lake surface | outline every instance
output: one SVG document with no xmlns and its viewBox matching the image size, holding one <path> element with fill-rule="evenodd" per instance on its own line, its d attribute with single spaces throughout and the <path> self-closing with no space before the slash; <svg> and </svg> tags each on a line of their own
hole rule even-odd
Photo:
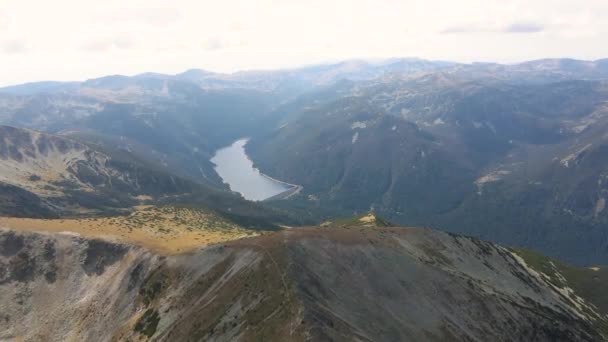
<svg viewBox="0 0 608 342">
<path fill-rule="evenodd" d="M 265 176 L 257 169 L 253 167 L 253 163 L 246 154 L 244 147 L 249 139 L 241 139 L 236 141 L 231 145 L 221 149 L 217 150 L 211 161 L 216 165 L 215 170 L 226 184 L 227 183 L 232 191 L 238 192 L 246 199 L 254 201 L 258 201 L 266 199 L 286 191 L 291 188 L 289 185 L 273 180 Z"/>
</svg>

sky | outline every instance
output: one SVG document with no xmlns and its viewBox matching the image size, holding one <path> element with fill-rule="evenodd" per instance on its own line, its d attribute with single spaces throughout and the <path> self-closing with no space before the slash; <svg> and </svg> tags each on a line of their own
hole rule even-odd
<svg viewBox="0 0 608 342">
<path fill-rule="evenodd" d="M 592 60 L 608 57 L 608 0 L 567 1 L 563 0 L 309 0 L 174 0 L 170 1 L 160 0 L 0 0 L 0 85 L 5 85 L 44 80 L 81 80 L 112 74 L 135 74 L 143 72 L 177 73 L 192 68 L 223 72 L 251 69 L 275 69 L 357 58 L 415 57 L 463 62 L 486 61 L 509 63 L 535 59 L 565 57 Z"/>
</svg>

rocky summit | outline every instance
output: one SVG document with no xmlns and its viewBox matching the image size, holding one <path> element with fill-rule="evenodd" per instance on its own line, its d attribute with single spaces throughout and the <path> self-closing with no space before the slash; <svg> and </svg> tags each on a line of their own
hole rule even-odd
<svg viewBox="0 0 608 342">
<path fill-rule="evenodd" d="M 566 282 L 556 285 L 547 274 L 536 269 L 514 250 L 475 239 L 426 229 L 389 227 L 371 223 L 367 216 L 348 224 L 331 223 L 323 226 L 292 229 L 203 247 L 184 254 L 163 255 L 139 245 L 84 238 L 67 232 L 51 234 L 4 229 L 0 234 L 0 305 L 3 309 L 0 319 L 0 339 L 38 341 L 91 340 L 131 340 L 176 341 L 180 340 L 255 341 L 269 339 L 287 341 L 394 341 L 398 340 L 543 341 L 596 341 L 604 339 L 608 322 L 599 307 L 579 295 Z"/>
</svg>

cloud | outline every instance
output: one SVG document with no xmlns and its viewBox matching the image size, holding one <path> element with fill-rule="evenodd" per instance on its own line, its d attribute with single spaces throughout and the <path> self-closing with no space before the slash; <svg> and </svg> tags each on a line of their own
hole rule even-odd
<svg viewBox="0 0 608 342">
<path fill-rule="evenodd" d="M 516 22 L 509 25 L 502 30 L 502 32 L 507 33 L 536 33 L 544 31 L 544 26 L 540 24 L 531 22 Z"/>
<path fill-rule="evenodd" d="M 218 38 L 211 38 L 201 44 L 202 48 L 207 51 L 213 51 L 220 50 L 226 47 L 226 45 Z"/>
<path fill-rule="evenodd" d="M 116 37 L 98 39 L 85 42 L 81 46 L 81 50 L 88 52 L 102 52 L 107 51 L 112 49 L 125 50 L 132 48 L 135 44 L 129 37 L 125 36 L 114 36 Z"/>
<path fill-rule="evenodd" d="M 493 32 L 495 32 L 495 30 L 490 30 L 486 27 L 479 26 L 474 24 L 469 24 L 471 25 L 464 25 L 450 26 L 443 29 L 438 33 L 445 34 L 449 34 L 470 33 Z"/>
<path fill-rule="evenodd" d="M 112 40 L 113 45 L 115 48 L 123 50 L 132 48 L 135 45 L 132 39 L 128 37 L 124 36 L 117 36 Z"/>
<path fill-rule="evenodd" d="M 235 21 L 231 23 L 229 29 L 232 31 L 237 31 L 235 32 L 241 31 L 245 31 L 251 28 L 247 23 L 239 21 Z"/>
<path fill-rule="evenodd" d="M 0 42 L 0 52 L 4 53 L 5 54 L 16 54 L 23 53 L 27 51 L 27 47 L 24 41 L 16 39 L 12 40 L 8 40 Z"/>
<path fill-rule="evenodd" d="M 225 49 L 229 48 L 246 46 L 248 44 L 247 41 L 242 40 L 236 41 L 227 41 L 223 40 L 218 37 L 214 37 L 207 40 L 201 43 L 201 47 L 206 51 L 216 51 Z"/>
<path fill-rule="evenodd" d="M 8 27 L 8 15 L 7 15 L 3 12 L 0 11 L 0 29 L 3 29 Z"/>
<path fill-rule="evenodd" d="M 500 25 L 492 23 L 473 23 L 451 26 L 445 28 L 438 33 L 443 34 L 452 34 L 475 33 L 498 33 L 509 34 L 516 33 L 521 34 L 542 32 L 545 28 L 543 24 L 532 22 L 514 22 L 504 25 Z"/>
<path fill-rule="evenodd" d="M 123 22 L 142 22 L 149 25 L 156 26 L 166 26 L 181 20 L 183 16 L 180 9 L 171 7 L 158 7 L 154 8 L 124 9 L 118 11 L 106 12 L 98 17 L 103 21 L 111 24 Z"/>
</svg>

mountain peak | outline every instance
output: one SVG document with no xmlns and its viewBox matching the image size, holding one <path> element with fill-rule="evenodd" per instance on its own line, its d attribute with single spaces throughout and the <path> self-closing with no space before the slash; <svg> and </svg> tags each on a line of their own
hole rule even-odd
<svg viewBox="0 0 608 342">
<path fill-rule="evenodd" d="M 184 79 L 193 80 L 213 74 L 212 72 L 206 70 L 200 69 L 189 69 L 181 73 L 176 74 L 175 76 L 181 79 Z"/>
</svg>

